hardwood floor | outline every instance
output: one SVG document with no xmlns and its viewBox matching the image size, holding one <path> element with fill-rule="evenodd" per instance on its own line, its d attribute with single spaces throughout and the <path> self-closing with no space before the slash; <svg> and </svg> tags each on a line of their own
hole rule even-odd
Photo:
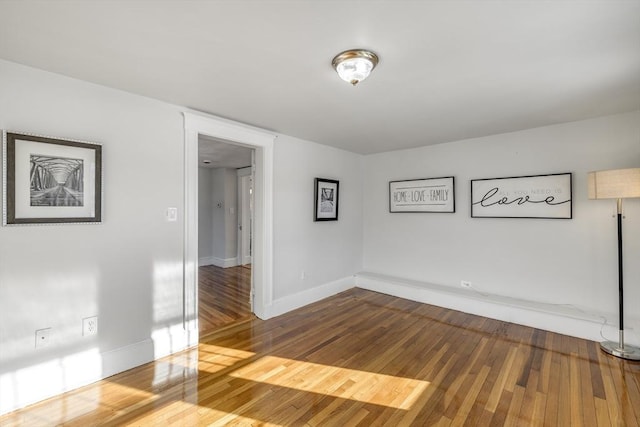
<svg viewBox="0 0 640 427">
<path fill-rule="evenodd" d="M 609 357 L 593 342 L 475 316 L 358 289 L 354 289 L 265 322 L 254 318 L 209 336 L 197 347 L 0 418 L 0 425 L 63 425 L 77 426 L 100 425 L 185 425 L 390 426 L 470 425 L 474 426 L 531 425 L 560 426 L 638 426 L 640 422 L 640 364 Z"/>
<path fill-rule="evenodd" d="M 199 329 L 201 336 L 233 323 L 246 320 L 252 317 L 250 306 L 251 266 L 242 266 L 223 268 L 210 265 L 199 267 L 198 275 L 199 293 L 198 299 L 199 303 Z"/>
</svg>

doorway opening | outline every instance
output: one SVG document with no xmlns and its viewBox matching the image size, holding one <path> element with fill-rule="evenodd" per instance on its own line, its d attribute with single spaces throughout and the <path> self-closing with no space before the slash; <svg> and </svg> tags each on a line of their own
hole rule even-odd
<svg viewBox="0 0 640 427">
<path fill-rule="evenodd" d="M 183 325 L 186 346 L 194 346 L 199 343 L 198 312 L 198 263 L 198 142 L 201 136 L 211 137 L 230 144 L 252 148 L 254 152 L 253 210 L 251 258 L 251 270 L 252 284 L 251 295 L 252 311 L 259 319 L 266 319 L 272 316 L 273 288 L 273 180 L 274 144 L 276 135 L 261 129 L 201 113 L 184 111 L 185 148 L 184 156 L 185 168 L 184 232 L 183 289 L 183 298 L 184 306 Z"/>
<path fill-rule="evenodd" d="M 251 299 L 252 279 L 251 259 L 253 211 L 254 149 L 227 142 L 216 138 L 200 135 L 198 139 L 198 328 L 201 336 L 231 325 L 250 319 L 252 315 Z"/>
</svg>

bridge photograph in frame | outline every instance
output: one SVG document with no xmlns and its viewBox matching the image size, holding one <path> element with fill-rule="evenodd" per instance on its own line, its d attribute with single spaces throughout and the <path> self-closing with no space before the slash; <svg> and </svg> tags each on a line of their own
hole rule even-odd
<svg viewBox="0 0 640 427">
<path fill-rule="evenodd" d="M 101 223 L 102 193 L 102 145 L 95 143 L 41 136 L 23 133 L 3 132 L 3 165 L 4 169 L 3 214 L 3 225 L 73 223 Z"/>
</svg>

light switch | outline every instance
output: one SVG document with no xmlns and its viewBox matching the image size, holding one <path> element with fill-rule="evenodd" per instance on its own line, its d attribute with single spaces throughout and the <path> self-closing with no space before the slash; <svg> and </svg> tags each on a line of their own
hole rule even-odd
<svg viewBox="0 0 640 427">
<path fill-rule="evenodd" d="M 172 222 L 178 221 L 177 220 L 177 214 L 178 216 L 177 208 L 173 207 L 168 207 L 166 213 L 166 217 L 167 221 Z"/>
</svg>

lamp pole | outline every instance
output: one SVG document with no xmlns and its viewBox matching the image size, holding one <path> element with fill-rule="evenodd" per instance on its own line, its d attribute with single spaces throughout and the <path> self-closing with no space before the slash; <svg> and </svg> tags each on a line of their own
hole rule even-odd
<svg viewBox="0 0 640 427">
<path fill-rule="evenodd" d="M 600 345 L 602 350 L 617 357 L 632 360 L 640 360 L 640 349 L 632 346 L 625 347 L 624 338 L 624 303 L 623 280 L 623 251 L 622 228 L 622 198 L 617 198 L 617 207 L 618 261 L 619 302 L 619 342 L 617 343 L 610 341 L 601 342 Z"/>
<path fill-rule="evenodd" d="M 632 345 L 625 346 L 624 339 L 624 307 L 623 284 L 623 250 L 622 227 L 623 213 L 622 215 L 623 198 L 640 198 L 640 168 L 626 168 L 628 169 L 605 170 L 589 172 L 587 176 L 588 180 L 588 199 L 617 199 L 617 225 L 619 304 L 619 342 L 607 341 L 600 343 L 601 349 L 607 353 L 618 357 L 630 360 L 640 360 L 640 348 Z"/>
</svg>

